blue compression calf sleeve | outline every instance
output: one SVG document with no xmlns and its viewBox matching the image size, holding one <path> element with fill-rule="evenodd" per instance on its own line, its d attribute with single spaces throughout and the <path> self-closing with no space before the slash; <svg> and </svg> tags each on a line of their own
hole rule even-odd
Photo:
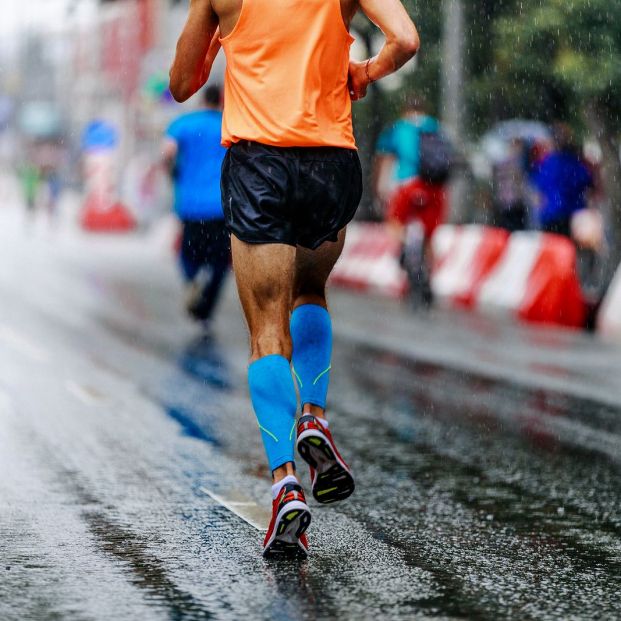
<svg viewBox="0 0 621 621">
<path fill-rule="evenodd" d="M 262 358 L 251 364 L 248 371 L 248 376 L 251 399 L 261 432 L 270 467 L 272 471 L 288 462 L 294 462 L 294 446 L 295 418 L 297 406 L 297 399 L 289 361 L 281 355 L 271 355 Z"/>
<path fill-rule="evenodd" d="M 315 405 L 325 409 L 329 382 L 329 375 L 331 367 L 332 341 L 332 325 L 330 315 L 326 309 L 317 305 L 308 304 L 298 307 L 291 315 L 290 330 L 293 343 L 293 367 L 300 394 L 302 406 L 309 404 Z"/>
</svg>

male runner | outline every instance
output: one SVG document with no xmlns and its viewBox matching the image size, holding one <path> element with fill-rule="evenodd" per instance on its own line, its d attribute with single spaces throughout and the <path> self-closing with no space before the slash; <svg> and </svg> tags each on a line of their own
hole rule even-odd
<svg viewBox="0 0 621 621">
<path fill-rule="evenodd" d="M 222 93 L 220 87 L 212 84 L 202 92 L 203 105 L 201 109 L 180 115 L 167 129 L 163 150 L 164 161 L 172 173 L 175 189 L 175 210 L 183 225 L 180 259 L 182 271 L 188 286 L 186 305 L 189 315 L 201 323 L 207 331 L 230 265 L 230 240 L 224 221 L 220 191 L 220 179 L 222 162 L 227 151 L 220 145 L 222 117 L 221 110 Z"/>
<path fill-rule="evenodd" d="M 229 148 L 223 165 L 222 198 L 227 224 L 232 234 L 233 263 L 240 298 L 250 331 L 251 361 L 249 368 L 250 393 L 273 476 L 273 514 L 264 543 L 264 556 L 280 552 L 307 555 L 308 545 L 305 533 L 311 518 L 303 491 L 295 475 L 294 445 L 311 468 L 312 490 L 317 502 L 327 503 L 346 498 L 355 490 L 351 472 L 334 445 L 325 415 L 332 342 L 331 323 L 326 301 L 325 283 L 341 252 L 347 223 L 353 218 L 361 196 L 361 171 L 352 129 L 351 102 L 364 97 L 370 83 L 395 71 L 416 54 L 419 44 L 416 28 L 399 0 L 192 0 L 188 20 L 181 36 L 171 74 L 171 93 L 179 100 L 186 100 L 204 84 L 221 43 L 227 59 L 222 143 Z M 350 61 L 350 21 L 360 8 L 383 32 L 387 41 L 377 56 L 361 62 Z M 292 370 L 298 385 L 303 412 L 296 429 L 297 399 Z"/>
</svg>

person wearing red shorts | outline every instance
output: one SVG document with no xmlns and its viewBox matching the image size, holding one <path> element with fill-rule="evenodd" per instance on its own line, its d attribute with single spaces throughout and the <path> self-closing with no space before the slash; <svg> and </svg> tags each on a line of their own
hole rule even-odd
<svg viewBox="0 0 621 621">
<path fill-rule="evenodd" d="M 441 184 L 436 185 L 428 183 L 418 176 L 397 188 L 389 198 L 386 208 L 386 218 L 388 222 L 399 227 L 404 227 L 414 220 L 419 220 L 423 227 L 426 239 L 430 239 L 438 226 L 445 221 L 447 200 L 445 185 Z"/>
</svg>

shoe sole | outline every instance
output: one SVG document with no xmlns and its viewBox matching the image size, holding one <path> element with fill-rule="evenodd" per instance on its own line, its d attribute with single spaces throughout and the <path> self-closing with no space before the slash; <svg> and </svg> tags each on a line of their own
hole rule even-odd
<svg viewBox="0 0 621 621">
<path fill-rule="evenodd" d="M 306 532 L 311 522 L 311 515 L 308 506 L 300 501 L 294 501 L 287 504 L 278 515 L 271 540 L 266 544 L 263 553 L 264 558 L 291 558 L 306 559 L 308 554 L 299 538 Z"/>
<path fill-rule="evenodd" d="M 355 487 L 354 479 L 346 466 L 336 455 L 327 439 L 324 435 L 312 430 L 306 430 L 300 434 L 297 440 L 297 450 L 306 463 L 315 470 L 315 478 L 312 489 L 313 496 L 318 503 L 329 504 L 344 500 L 353 494 Z"/>
</svg>

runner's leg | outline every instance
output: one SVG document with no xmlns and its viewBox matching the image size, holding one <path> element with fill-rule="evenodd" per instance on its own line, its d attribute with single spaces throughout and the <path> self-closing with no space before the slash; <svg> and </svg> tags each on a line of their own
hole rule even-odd
<svg viewBox="0 0 621 621">
<path fill-rule="evenodd" d="M 275 483 L 295 472 L 294 463 L 295 419 L 297 400 L 290 365 L 292 345 L 289 330 L 289 317 L 292 294 L 296 249 L 292 246 L 281 244 L 249 244 L 231 236 L 233 263 L 240 299 L 250 332 L 251 362 L 248 375 L 251 397 Z"/>
<path fill-rule="evenodd" d="M 191 282 L 197 275 L 202 265 L 198 251 L 198 246 L 200 238 L 200 223 L 189 221 L 183 221 L 182 226 L 182 239 L 179 259 L 184 278 L 187 282 Z"/>
<path fill-rule="evenodd" d="M 332 326 L 326 300 L 326 282 L 342 251 L 345 239 L 345 229 L 342 229 L 337 242 L 326 242 L 314 251 L 299 247 L 296 256 L 293 303 L 290 328 L 293 345 L 293 366 L 299 389 L 303 411 L 324 419 L 331 364 L 332 342 Z"/>
<path fill-rule="evenodd" d="M 218 301 L 230 266 L 230 238 L 223 221 L 216 220 L 205 223 L 202 244 L 202 267 L 208 269 L 209 277 L 201 292 L 195 308 L 195 314 L 205 320 L 210 320 Z"/>
<path fill-rule="evenodd" d="M 325 410 L 331 364 L 332 342 L 332 329 L 330 316 L 327 310 L 325 288 L 328 277 L 342 250 L 346 231 L 342 229 L 337 242 L 324 244 L 314 251 L 299 249 L 296 262 L 294 309 L 291 319 L 291 332 L 293 343 L 293 362 L 304 412 L 298 423 L 296 444 L 298 452 L 310 468 L 313 495 L 318 502 L 328 504 L 346 499 L 355 491 L 355 483 L 351 470 L 338 451 L 325 417 Z"/>
</svg>

